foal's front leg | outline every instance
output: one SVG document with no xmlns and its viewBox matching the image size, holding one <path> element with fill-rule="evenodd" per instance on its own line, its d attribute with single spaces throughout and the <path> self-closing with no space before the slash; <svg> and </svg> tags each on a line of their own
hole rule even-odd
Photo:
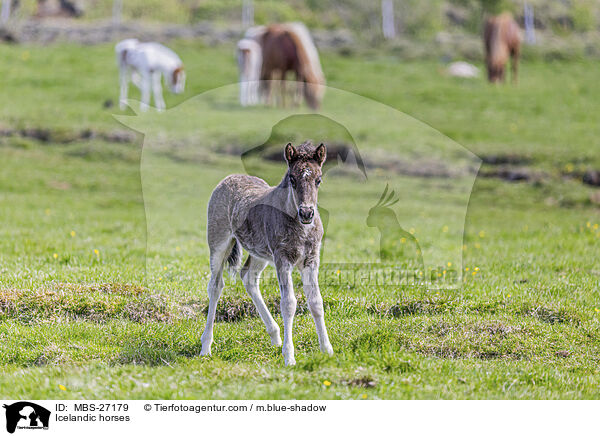
<svg viewBox="0 0 600 436">
<path fill-rule="evenodd" d="M 303 287 L 310 311 L 314 320 L 321 351 L 330 355 L 333 355 L 333 349 L 330 343 L 327 332 L 324 319 L 324 313 L 323 302 L 318 282 L 318 265 L 310 265 L 301 270 L 301 276 L 303 284 Z"/>
<path fill-rule="evenodd" d="M 271 339 L 272 345 L 281 346 L 280 330 L 264 302 L 259 287 L 259 281 L 261 273 L 267 265 L 267 262 L 250 255 L 240 274 L 244 285 L 254 303 Z"/>
<path fill-rule="evenodd" d="M 293 325 L 293 318 L 296 310 L 297 302 L 294 294 L 292 278 L 292 264 L 286 261 L 281 261 L 276 263 L 277 275 L 280 288 L 281 298 L 280 306 L 284 325 L 284 335 L 282 351 L 284 357 L 285 365 L 295 365 L 294 350 L 292 335 Z"/>
</svg>

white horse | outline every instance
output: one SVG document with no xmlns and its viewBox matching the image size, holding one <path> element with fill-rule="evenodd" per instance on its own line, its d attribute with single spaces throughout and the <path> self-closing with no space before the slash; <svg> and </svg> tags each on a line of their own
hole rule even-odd
<svg viewBox="0 0 600 436">
<path fill-rule="evenodd" d="M 239 41 L 237 45 L 237 57 L 240 74 L 240 102 L 242 106 L 255 105 L 259 103 L 259 83 L 262 64 L 262 50 L 260 46 L 255 40 L 246 38 Z"/>
<path fill-rule="evenodd" d="M 184 91 L 185 83 L 185 74 L 182 61 L 172 50 L 160 44 L 152 42 L 146 43 L 141 43 L 136 39 L 127 39 L 118 43 L 115 48 L 120 74 L 120 107 L 122 111 L 126 108 L 129 83 L 130 79 L 141 91 L 141 99 L 140 110 L 145 111 L 149 108 L 151 88 L 154 95 L 156 108 L 162 112 L 165 108 L 165 103 L 162 94 L 161 78 L 163 75 L 172 93 L 179 94 Z"/>
</svg>

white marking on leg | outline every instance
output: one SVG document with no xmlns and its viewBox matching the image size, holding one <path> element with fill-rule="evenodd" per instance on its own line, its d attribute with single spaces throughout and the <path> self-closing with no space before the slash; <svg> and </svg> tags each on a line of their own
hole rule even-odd
<svg viewBox="0 0 600 436">
<path fill-rule="evenodd" d="M 211 274 L 208 287 L 209 305 L 206 326 L 201 338 L 201 342 L 202 346 L 201 355 L 207 355 L 211 354 L 211 347 L 213 339 L 213 330 L 216 314 L 216 308 L 224 286 L 223 275 L 223 265 L 228 249 L 230 246 L 228 242 L 220 247 L 212 250 L 210 262 Z"/>
<path fill-rule="evenodd" d="M 315 324 L 321 351 L 330 355 L 333 355 L 333 349 L 330 343 L 324 320 L 324 313 L 323 302 L 318 283 L 318 266 L 310 266 L 305 268 L 301 272 L 301 276 L 303 284 L 303 287 L 308 304 L 310 310 Z"/>
<path fill-rule="evenodd" d="M 261 273 L 268 262 L 254 258 L 250 258 L 250 264 L 243 277 L 243 282 L 246 289 L 253 301 L 271 339 L 271 344 L 275 346 L 281 346 L 282 344 L 279 327 L 273 318 L 262 297 L 259 287 L 259 281 Z"/>
<path fill-rule="evenodd" d="M 277 275 L 280 287 L 281 297 L 281 310 L 284 326 L 284 335 L 282 353 L 284 357 L 285 365 L 295 365 L 293 338 L 292 339 L 293 323 L 293 319 L 295 314 L 297 302 L 294 293 L 291 273 L 292 269 L 291 265 L 286 264 L 277 267 Z"/>
</svg>

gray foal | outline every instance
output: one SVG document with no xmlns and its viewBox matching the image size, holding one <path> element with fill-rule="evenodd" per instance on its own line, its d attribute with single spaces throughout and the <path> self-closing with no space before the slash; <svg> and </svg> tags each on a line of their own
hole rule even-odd
<svg viewBox="0 0 600 436">
<path fill-rule="evenodd" d="M 284 335 L 282 351 L 286 365 L 295 365 L 292 329 L 297 302 L 293 291 L 292 272 L 294 267 L 298 268 L 302 279 L 303 287 L 315 324 L 321 351 L 332 355 L 333 351 L 325 326 L 323 304 L 318 282 L 319 257 L 323 228 L 317 207 L 318 188 L 321 182 L 322 166 L 326 158 L 326 147 L 322 144 L 315 148 L 310 142 L 305 142 L 296 148 L 288 143 L 284 153 L 289 169 L 278 186 L 272 188 L 262 179 L 246 175 L 231 175 L 222 180 L 212 193 L 208 207 L 207 235 L 210 252 L 211 277 L 208 285 L 209 305 L 206 327 L 201 338 L 202 348 L 201 355 L 211 354 L 216 307 L 224 286 L 223 271 L 226 260 L 232 269 L 239 269 L 241 263 L 242 247 L 250 254 L 240 273 L 244 285 L 252 299 L 265 325 L 273 345 L 281 346 L 280 329 L 265 304 L 259 289 L 259 277 L 268 263 L 275 266 L 281 294 L 281 310 L 284 327 Z"/>
</svg>

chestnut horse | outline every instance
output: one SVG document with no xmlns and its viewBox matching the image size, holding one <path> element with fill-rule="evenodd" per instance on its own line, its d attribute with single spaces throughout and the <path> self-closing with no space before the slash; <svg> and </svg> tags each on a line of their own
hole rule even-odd
<svg viewBox="0 0 600 436">
<path fill-rule="evenodd" d="M 246 38 L 253 38 L 259 43 L 262 49 L 261 90 L 269 102 L 271 97 L 271 80 L 281 80 L 281 98 L 284 105 L 285 87 L 285 80 L 288 72 L 292 72 L 298 84 L 297 92 L 303 94 L 308 105 L 314 109 L 318 108 L 323 97 L 325 81 L 317 50 L 307 29 L 302 23 L 287 23 L 251 28 L 246 34 Z"/>
<path fill-rule="evenodd" d="M 510 13 L 506 12 L 496 16 L 489 17 L 485 22 L 484 35 L 484 40 L 486 55 L 486 63 L 488 74 L 488 80 L 491 82 L 504 82 L 505 78 L 505 67 L 509 57 L 511 57 L 512 73 L 512 78 L 513 82 L 517 82 L 518 59 L 520 54 L 521 34 L 519 26 Z"/>
</svg>

